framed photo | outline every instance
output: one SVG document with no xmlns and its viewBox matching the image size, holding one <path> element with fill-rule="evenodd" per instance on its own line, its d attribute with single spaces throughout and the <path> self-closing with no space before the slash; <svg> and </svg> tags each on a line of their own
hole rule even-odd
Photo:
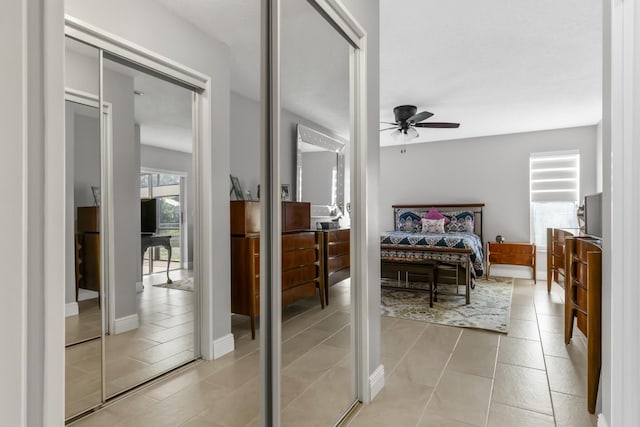
<svg viewBox="0 0 640 427">
<path fill-rule="evenodd" d="M 94 201 L 94 205 L 97 207 L 101 206 L 100 205 L 101 195 L 100 187 L 95 186 L 91 186 L 91 189 Z"/>
<path fill-rule="evenodd" d="M 234 193 L 236 198 L 236 200 L 244 200 L 244 194 L 238 178 L 234 176 L 230 175 L 230 177 L 232 185 L 232 189 L 230 193 Z"/>
<path fill-rule="evenodd" d="M 289 201 L 290 199 L 290 185 L 288 184 L 282 184 L 281 187 L 281 200 L 285 201 Z"/>
</svg>

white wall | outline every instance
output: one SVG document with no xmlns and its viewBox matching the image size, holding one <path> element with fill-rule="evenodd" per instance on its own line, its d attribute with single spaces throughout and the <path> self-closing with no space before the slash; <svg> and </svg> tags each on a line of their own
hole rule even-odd
<svg viewBox="0 0 640 427">
<path fill-rule="evenodd" d="M 574 128 L 407 145 L 407 154 L 401 154 L 399 147 L 385 147 L 381 151 L 380 202 L 382 230 L 393 230 L 393 211 L 391 206 L 395 204 L 410 204 L 485 203 L 483 214 L 483 238 L 485 242 L 492 240 L 500 233 L 509 241 L 530 242 L 529 163 L 529 153 L 562 150 L 580 150 L 580 197 L 597 191 L 596 155 L 596 126 Z M 538 256 L 538 272 L 545 271 L 545 256 Z"/>
<path fill-rule="evenodd" d="M 112 129 L 113 197 L 113 222 L 115 230 L 113 230 L 114 256 L 110 263 L 113 267 L 114 276 L 115 306 L 115 320 L 137 314 L 136 289 L 137 275 L 141 261 L 140 250 L 140 213 L 139 190 L 140 148 L 135 138 L 134 105 L 134 86 L 132 77 L 105 69 L 103 80 L 104 84 L 104 100 L 112 105 L 111 110 Z"/>
<path fill-rule="evenodd" d="M 210 91 L 203 98 L 203 108 L 212 119 L 212 134 L 203 135 L 206 147 L 200 154 L 201 170 L 207 185 L 213 190 L 205 195 L 201 201 L 207 213 L 201 231 L 203 252 L 211 254 L 210 259 L 203 259 L 204 273 L 203 280 L 212 284 L 213 293 L 209 296 L 212 307 L 211 318 L 205 319 L 211 330 L 210 342 L 203 342 L 203 354 L 207 357 L 212 357 L 212 340 L 230 334 L 230 275 L 229 210 L 228 206 L 229 194 L 229 96 L 230 79 L 228 47 L 220 42 L 209 37 L 153 1 L 145 0 L 130 1 L 118 0 L 106 2 L 98 0 L 67 0 L 65 4 L 67 14 L 118 36 L 202 73 L 212 78 Z"/>
<path fill-rule="evenodd" d="M 100 187 L 101 154 L 100 153 L 100 126 L 98 118 L 94 118 L 79 114 L 75 114 L 75 118 L 72 119 L 74 132 L 71 136 L 73 141 L 74 153 L 73 178 L 74 184 L 74 206 L 94 206 L 94 199 L 91 187 L 94 186 Z M 67 138 L 69 141 L 69 134 Z"/>
<path fill-rule="evenodd" d="M 245 193 L 248 189 L 255 200 L 260 176 L 260 170 L 259 129 L 260 125 L 259 106 L 258 102 L 232 91 L 231 96 L 231 119 L 230 123 L 231 141 L 231 174 L 238 177 Z M 297 124 L 301 124 L 345 142 L 343 138 L 338 137 L 333 131 L 287 110 L 283 110 L 281 116 L 281 132 L 282 136 L 281 151 L 281 171 L 280 176 L 282 184 L 289 184 L 293 201 L 295 199 L 296 189 Z M 349 173 L 348 164 L 345 173 Z"/>
</svg>

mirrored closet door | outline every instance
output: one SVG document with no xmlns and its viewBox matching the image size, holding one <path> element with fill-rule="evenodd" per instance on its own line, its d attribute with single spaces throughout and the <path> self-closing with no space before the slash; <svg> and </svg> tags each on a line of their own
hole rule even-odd
<svg viewBox="0 0 640 427">
<path fill-rule="evenodd" d="M 65 323 L 66 400 L 65 413 L 67 418 L 74 416 L 100 404 L 102 400 L 102 352 L 103 336 L 101 288 L 102 279 L 100 217 L 99 210 L 102 160 L 99 97 L 99 50 L 72 39 L 67 38 L 65 61 L 66 71 L 65 117 L 66 199 L 65 219 L 66 225 L 65 246 L 66 250 Z"/>
<path fill-rule="evenodd" d="M 102 68 L 103 100 L 112 110 L 110 137 L 106 144 L 110 153 L 106 176 L 109 239 L 108 244 L 108 283 L 106 295 L 105 374 L 105 396 L 109 398 L 194 359 L 200 354 L 196 346 L 196 318 L 197 296 L 192 273 L 193 257 L 193 228 L 189 219 L 194 207 L 192 109 L 194 93 L 172 81 L 157 77 L 145 68 L 105 53 Z"/>
<path fill-rule="evenodd" d="M 197 94 L 189 86 L 154 71 L 67 37 L 66 62 L 66 86 L 67 206 L 67 232 L 66 350 L 66 418 L 70 419 L 99 405 L 114 397 L 199 357 L 198 289 L 193 272 L 196 256 L 194 240 L 195 205 L 193 114 Z"/>
<path fill-rule="evenodd" d="M 347 154 L 350 148 L 350 45 L 309 2 L 282 0 L 280 65 L 281 73 L 280 148 L 285 158 L 296 159 L 292 168 L 281 167 L 281 184 L 290 187 L 291 201 L 283 204 L 282 263 L 282 369 L 281 386 L 282 426 L 297 426 L 302 418 L 315 425 L 335 425 L 356 401 L 355 378 L 355 361 L 350 271 L 350 220 L 348 208 L 350 179 Z M 306 212 L 306 223 L 289 223 L 291 212 Z"/>
</svg>

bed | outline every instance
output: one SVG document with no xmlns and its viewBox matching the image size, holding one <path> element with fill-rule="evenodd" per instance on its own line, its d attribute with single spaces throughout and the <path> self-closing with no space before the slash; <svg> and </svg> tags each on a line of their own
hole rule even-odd
<svg viewBox="0 0 640 427">
<path fill-rule="evenodd" d="M 449 205 L 437 204 L 431 205 L 421 204 L 419 205 L 394 205 L 394 230 L 382 234 L 380 238 L 381 250 L 381 277 L 387 279 L 384 285 L 410 288 L 427 289 L 432 293 L 431 300 L 437 300 L 438 284 L 465 286 L 466 303 L 470 303 L 470 289 L 475 288 L 475 280 L 484 274 L 482 227 L 482 213 L 484 204 L 457 204 Z M 422 221 L 426 217 L 438 217 L 438 213 L 448 224 L 442 227 L 441 221 Z M 428 228 L 436 223 L 439 226 L 434 229 Z"/>
</svg>

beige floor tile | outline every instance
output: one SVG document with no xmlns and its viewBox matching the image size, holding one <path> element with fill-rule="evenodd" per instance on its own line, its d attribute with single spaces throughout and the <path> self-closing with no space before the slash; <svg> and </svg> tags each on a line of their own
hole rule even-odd
<svg viewBox="0 0 640 427">
<path fill-rule="evenodd" d="M 543 314 L 538 314 L 538 320 L 539 328 L 541 332 L 548 332 L 558 334 L 564 334 L 564 316 L 554 316 Z"/>
<path fill-rule="evenodd" d="M 538 329 L 538 325 L 536 321 L 531 321 L 515 319 L 510 319 L 509 330 L 507 336 L 514 338 L 520 338 L 538 341 L 540 340 Z"/>
<path fill-rule="evenodd" d="M 506 427 L 510 426 L 519 427 L 555 427 L 553 416 L 530 411 L 523 409 L 492 402 L 490 409 L 487 427 Z"/>
<path fill-rule="evenodd" d="M 587 388 L 587 381 L 586 366 L 582 367 L 574 363 L 569 359 L 546 356 L 545 358 L 550 390 L 555 392 L 559 392 L 579 396 L 586 396 Z"/>
<path fill-rule="evenodd" d="M 388 378 L 384 388 L 371 404 L 362 406 L 362 408 L 356 415 L 349 425 L 354 427 L 385 426 L 414 426 L 419 420 L 426 402 L 433 391 L 432 387 L 407 382 L 405 378 L 397 377 L 392 375 Z"/>
<path fill-rule="evenodd" d="M 260 357 L 258 353 L 254 353 L 209 376 L 205 380 L 207 383 L 225 387 L 229 389 L 236 389 L 242 386 L 248 382 L 258 377 L 260 364 Z"/>
<path fill-rule="evenodd" d="M 259 397 L 259 381 L 256 377 L 256 379 L 231 392 L 227 392 L 223 398 L 215 401 L 209 405 L 205 411 L 199 414 L 204 420 L 222 424 L 228 427 L 243 427 L 259 415 L 260 402 Z"/>
<path fill-rule="evenodd" d="M 587 354 L 586 346 L 582 340 L 575 335 L 567 346 L 564 341 L 564 334 L 555 334 L 547 332 L 541 332 L 541 338 L 544 354 L 557 357 L 569 358 L 575 361 L 586 360 Z"/>
<path fill-rule="evenodd" d="M 460 421 L 448 419 L 436 415 L 430 414 L 426 414 L 420 421 L 417 427 L 470 427 L 474 425 L 468 424 Z"/>
<path fill-rule="evenodd" d="M 285 367 L 302 355 L 310 351 L 331 336 L 331 332 L 324 330 L 311 328 L 294 336 L 288 340 L 282 343 L 282 366 Z"/>
<path fill-rule="evenodd" d="M 487 378 L 454 372 L 447 369 L 436 388 L 431 399 L 426 407 L 427 413 L 446 418 L 453 419 L 477 426 L 484 426 L 488 410 L 491 391 L 491 380 Z"/>
<path fill-rule="evenodd" d="M 476 331 L 468 329 L 464 330 L 449 362 L 448 369 L 453 371 L 486 377 L 493 378 L 497 354 L 499 335 L 495 333 Z"/>
<path fill-rule="evenodd" d="M 523 367 L 498 363 L 497 365 L 492 398 L 492 402 L 500 403 L 549 415 L 553 415 L 549 390 L 547 383 L 547 378 L 545 372 L 539 370 Z"/>
<path fill-rule="evenodd" d="M 598 424 L 595 416 L 588 413 L 587 408 L 587 403 L 586 398 L 568 395 L 560 393 L 552 392 L 552 396 L 556 420 L 557 427 L 594 427 Z"/>
<path fill-rule="evenodd" d="M 498 362 L 508 364 L 521 366 L 543 370 L 545 369 L 544 359 L 540 342 L 504 336 L 500 340 L 500 344 L 498 350 Z"/>
<path fill-rule="evenodd" d="M 323 344 L 321 344 L 293 362 L 282 370 L 283 373 L 293 377 L 300 376 L 305 377 L 311 380 L 315 380 L 337 364 L 348 354 L 348 350 L 335 347 Z"/>
<path fill-rule="evenodd" d="M 451 353 L 458 341 L 463 329 L 433 324 L 427 324 L 428 326 L 417 339 L 414 346 L 418 349 L 436 348 L 442 351 Z"/>
<path fill-rule="evenodd" d="M 436 347 L 423 349 L 423 348 L 413 346 L 394 368 L 393 374 L 403 378 L 407 381 L 412 383 L 435 387 L 446 366 L 452 354 L 440 350 Z"/>
<path fill-rule="evenodd" d="M 289 410 L 297 411 L 306 414 L 306 418 L 312 419 L 316 421 L 316 425 L 332 425 L 337 421 L 339 416 L 354 402 L 356 397 L 352 382 L 353 374 L 352 370 L 340 367 L 334 367 L 318 380 L 314 383 L 295 399 L 291 403 L 283 412 L 283 420 L 287 418 L 285 413 Z M 295 423 L 289 425 L 295 426 Z"/>
</svg>

